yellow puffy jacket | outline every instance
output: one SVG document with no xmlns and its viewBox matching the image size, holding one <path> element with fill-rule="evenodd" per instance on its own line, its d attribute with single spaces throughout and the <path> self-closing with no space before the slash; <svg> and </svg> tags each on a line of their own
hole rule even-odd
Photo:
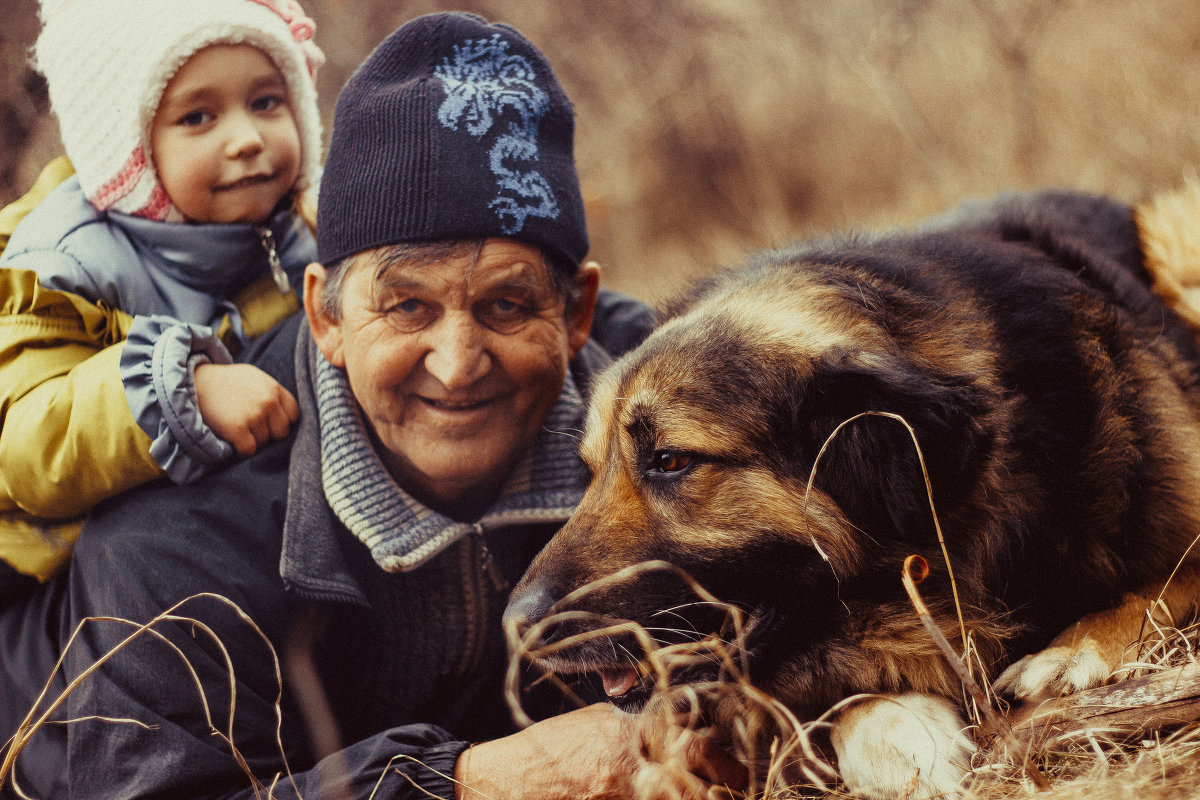
<svg viewBox="0 0 1200 800">
<path fill-rule="evenodd" d="M 84 514 L 99 502 L 164 474 L 150 454 L 150 437 L 138 426 L 129 408 L 119 370 L 120 352 L 132 321 L 131 315 L 68 292 L 45 289 L 31 270 L 0 268 L 0 558 L 22 573 L 44 580 L 67 562 Z M 234 298 L 248 335 L 261 333 L 298 308 L 293 296 L 272 291 L 270 278 Z M 50 163 L 29 193 L 0 212 L 0 251 L 20 219 L 74 170 L 63 157 Z"/>
</svg>

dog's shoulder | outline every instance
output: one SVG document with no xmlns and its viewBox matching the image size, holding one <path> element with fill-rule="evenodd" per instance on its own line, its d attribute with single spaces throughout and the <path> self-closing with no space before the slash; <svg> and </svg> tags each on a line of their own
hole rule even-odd
<svg viewBox="0 0 1200 800">
<path fill-rule="evenodd" d="M 1134 208 L 1130 205 L 1106 196 L 1074 191 L 1050 189 L 1026 193 L 1005 193 L 986 199 L 967 199 L 943 214 L 929 218 L 913 230 L 914 235 L 952 234 L 963 237 L 1004 242 L 1027 242 L 1051 254 L 1073 249 L 1080 255 L 1113 260 L 1144 281 L 1148 279 L 1143 264 Z"/>
<path fill-rule="evenodd" d="M 986 284 L 990 279 L 987 264 L 999 264 L 1001 269 L 993 274 L 1011 273 L 1016 265 L 1028 276 L 1048 267 L 1076 275 L 1134 309 L 1156 301 L 1149 289 L 1152 280 L 1144 264 L 1134 207 L 1105 196 L 1065 190 L 1046 190 L 1037 192 L 1002 194 L 992 198 L 969 200 L 910 229 L 875 235 L 858 232 L 837 233 L 782 248 L 760 251 L 740 270 L 713 275 L 697 282 L 666 306 L 666 316 L 672 316 L 712 293 L 714 288 L 730 281 L 749 282 L 775 279 L 778 273 L 801 268 L 814 278 L 828 281 L 850 269 L 858 275 L 864 271 L 891 284 L 936 293 L 950 272 L 973 284 Z"/>
<path fill-rule="evenodd" d="M 912 234 L 916 240 L 952 240 L 973 248 L 1016 247 L 1034 255 L 1021 266 L 1029 274 L 1044 272 L 1049 281 L 1052 272 L 1100 293 L 1111 304 L 1139 317 L 1162 318 L 1162 300 L 1152 290 L 1152 279 L 1146 265 L 1134 206 L 1105 196 L 1064 190 L 1047 190 L 1022 194 L 1005 194 L 986 200 L 970 200 L 918 227 Z"/>
</svg>

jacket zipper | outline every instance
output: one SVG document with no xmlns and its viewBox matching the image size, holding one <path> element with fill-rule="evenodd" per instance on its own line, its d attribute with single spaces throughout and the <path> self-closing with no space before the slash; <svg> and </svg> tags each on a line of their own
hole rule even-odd
<svg viewBox="0 0 1200 800">
<path fill-rule="evenodd" d="M 479 523 L 474 523 L 474 534 L 477 538 L 480 550 L 479 556 L 481 568 L 488 576 L 494 589 L 498 593 L 508 588 L 509 584 L 495 562 L 494 556 L 487 546 L 483 526 Z"/>
<path fill-rule="evenodd" d="M 273 232 L 266 226 L 255 226 L 260 236 L 260 241 L 266 253 L 270 270 L 275 283 L 279 291 L 286 294 L 290 291 L 290 282 L 282 266 L 276 250 Z"/>
<path fill-rule="evenodd" d="M 475 522 L 472 533 L 463 548 L 464 595 L 466 610 L 466 643 L 457 668 L 458 676 L 465 676 L 477 669 L 487 637 L 487 627 L 490 621 L 490 597 L 505 590 L 509 584 L 500 571 L 486 543 L 483 525 Z"/>
</svg>

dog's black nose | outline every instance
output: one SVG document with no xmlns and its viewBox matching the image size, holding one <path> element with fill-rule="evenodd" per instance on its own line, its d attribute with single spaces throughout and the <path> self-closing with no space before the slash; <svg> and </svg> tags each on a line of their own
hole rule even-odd
<svg viewBox="0 0 1200 800">
<path fill-rule="evenodd" d="M 533 584 L 519 589 L 511 598 L 503 616 L 503 623 L 506 630 L 515 625 L 517 631 L 521 632 L 545 618 L 556 601 L 555 597 L 544 587 L 537 584 Z"/>
</svg>

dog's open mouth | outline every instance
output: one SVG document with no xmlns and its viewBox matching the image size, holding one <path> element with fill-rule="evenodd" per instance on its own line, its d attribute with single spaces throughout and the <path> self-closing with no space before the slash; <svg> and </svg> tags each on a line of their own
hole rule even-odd
<svg viewBox="0 0 1200 800">
<path fill-rule="evenodd" d="M 644 658 L 635 662 L 632 655 L 625 661 L 613 661 L 611 652 L 606 656 L 590 653 L 575 652 L 568 655 L 562 653 L 546 658 L 535 658 L 542 668 L 563 677 L 582 679 L 594 697 L 601 692 L 608 701 L 624 711 L 635 713 L 643 708 L 662 682 L 650 661 Z"/>
<path fill-rule="evenodd" d="M 752 654 L 751 641 L 758 641 L 774 616 L 771 611 L 761 608 L 750 614 L 738 643 L 716 635 L 696 641 L 667 644 L 652 653 L 645 653 L 634 639 L 619 637 L 598 636 L 579 646 L 541 660 L 544 667 L 563 675 L 595 675 L 608 701 L 627 712 L 639 712 L 655 693 L 670 687 L 717 682 L 730 679 L 722 665 L 744 664 Z M 613 659 L 613 653 L 627 653 L 629 658 L 623 661 Z"/>
<path fill-rule="evenodd" d="M 599 669 L 599 676 L 604 691 L 610 702 L 627 712 L 638 712 L 646 703 L 654 692 L 654 679 L 652 675 L 643 675 L 639 669 L 630 667 L 618 668 Z"/>
<path fill-rule="evenodd" d="M 637 670 L 630 668 L 623 669 L 604 669 L 600 671 L 603 688 L 607 696 L 611 698 L 618 698 L 624 696 L 640 683 L 640 676 Z"/>
</svg>

